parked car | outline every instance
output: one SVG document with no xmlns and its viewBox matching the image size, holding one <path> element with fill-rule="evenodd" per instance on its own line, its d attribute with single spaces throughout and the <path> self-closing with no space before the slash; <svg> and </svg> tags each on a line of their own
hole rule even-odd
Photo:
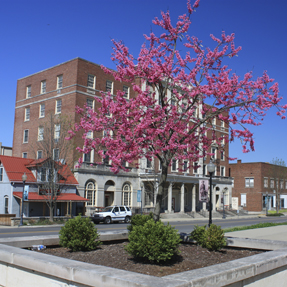
<svg viewBox="0 0 287 287">
<path fill-rule="evenodd" d="M 132 214 L 131 209 L 127 206 L 122 205 L 118 206 L 109 206 L 104 208 L 101 212 L 97 212 L 93 214 L 92 219 L 93 222 L 96 223 L 104 222 L 104 223 L 108 224 L 112 222 L 124 221 L 125 223 L 129 223 L 131 219 Z"/>
</svg>

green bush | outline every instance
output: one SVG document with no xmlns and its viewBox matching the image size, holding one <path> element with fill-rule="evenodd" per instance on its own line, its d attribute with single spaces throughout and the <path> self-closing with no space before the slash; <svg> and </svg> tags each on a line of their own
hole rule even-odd
<svg viewBox="0 0 287 287">
<path fill-rule="evenodd" d="M 142 225 L 134 225 L 132 229 L 129 234 L 129 242 L 125 249 L 130 254 L 137 258 L 141 259 L 145 259 L 151 262 L 163 262 L 171 259 L 175 255 L 179 253 L 178 248 L 181 240 L 179 235 L 177 231 L 173 227 L 169 225 L 165 225 L 160 221 L 155 222 L 153 219 L 149 219 L 147 222 Z"/>
<path fill-rule="evenodd" d="M 195 225 L 194 228 L 195 229 L 191 232 L 190 237 L 192 240 L 197 241 L 195 242 L 199 245 L 202 245 L 204 243 L 206 230 L 206 225 L 202 226 Z"/>
<path fill-rule="evenodd" d="M 220 226 L 214 225 L 216 224 L 211 224 L 209 228 L 207 229 L 206 230 L 206 225 L 204 226 L 200 226 L 196 225 L 191 233 L 190 238 L 196 241 L 198 245 L 199 245 L 210 250 L 216 251 L 222 249 L 225 245 L 226 247 L 226 240 L 224 236 L 224 233 Z"/>
<path fill-rule="evenodd" d="M 72 219 L 69 219 L 61 229 L 59 233 L 60 243 L 61 246 L 71 249 L 73 251 L 84 251 L 93 250 L 97 248 L 97 246 L 101 244 L 101 242 L 97 240 L 99 236 L 94 224 L 89 218 L 82 218 L 80 215 Z"/>
<path fill-rule="evenodd" d="M 267 216 L 276 216 L 274 217 L 278 216 L 276 217 L 280 216 L 284 216 L 284 214 L 282 213 L 269 213 L 271 214 L 267 214 Z"/>
<path fill-rule="evenodd" d="M 209 228 L 206 230 L 205 235 L 205 239 L 204 246 L 202 247 L 208 248 L 206 249 L 217 251 L 221 249 L 225 246 L 226 246 L 226 240 L 224 236 L 224 233 L 220 226 L 214 225 L 216 224 L 211 224 Z"/>
<path fill-rule="evenodd" d="M 148 220 L 153 219 L 153 214 L 151 211 L 148 215 L 144 215 L 138 214 L 132 216 L 131 220 L 130 225 L 127 226 L 128 231 L 131 232 L 133 230 L 134 226 L 143 226 Z"/>
</svg>

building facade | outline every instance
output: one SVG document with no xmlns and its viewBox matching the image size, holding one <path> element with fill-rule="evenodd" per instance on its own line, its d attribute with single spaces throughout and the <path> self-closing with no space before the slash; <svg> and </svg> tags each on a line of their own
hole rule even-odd
<svg viewBox="0 0 287 287">
<path fill-rule="evenodd" d="M 230 163 L 229 167 L 230 169 L 230 176 L 234 178 L 234 185 L 232 193 L 232 196 L 238 199 L 238 203 L 242 209 L 250 211 L 262 211 L 266 209 L 266 205 L 270 209 L 276 209 L 276 202 L 279 208 L 287 208 L 287 167 L 272 164 L 263 162 L 242 163 L 240 159 L 235 163 Z"/>
<path fill-rule="evenodd" d="M 127 99 L 135 96 L 130 84 L 117 81 L 110 75 L 105 74 L 99 65 L 90 62 L 82 59 L 77 58 L 18 80 L 17 85 L 13 145 L 13 156 L 37 158 L 38 154 L 41 154 L 41 150 L 36 150 L 36 143 L 43 138 L 45 120 L 48 114 L 55 116 L 64 115 L 69 118 L 71 126 L 80 121 L 80 117 L 75 111 L 76 106 L 82 107 L 87 106 L 95 110 L 100 107 L 94 97 L 101 97 L 101 91 L 113 94 L 118 90 L 124 91 Z M 159 164 L 156 159 L 152 161 L 145 158 L 140 160 L 137 165 L 128 167 L 129 172 L 121 172 L 115 175 L 110 170 L 109 161 L 104 161 L 99 165 L 99 158 L 92 152 L 88 154 L 80 155 L 74 148 L 66 161 L 73 168 L 79 157 L 83 155 L 83 163 L 81 167 L 73 169 L 75 176 L 79 183 L 79 194 L 88 199 L 86 207 L 87 215 L 91 214 L 97 209 L 108 205 L 119 204 L 126 204 L 137 211 L 142 204 L 145 211 L 152 211 L 154 207 L 160 170 Z M 177 161 L 171 163 L 168 178 L 169 186 L 168 191 L 164 198 L 162 212 L 193 212 L 206 209 L 206 205 L 201 202 L 199 196 L 199 180 L 208 180 L 208 173 L 205 166 L 210 160 L 210 156 L 208 156 L 185 171 L 180 171 Z M 225 205 L 231 205 L 231 179 L 227 176 L 228 170 L 228 159 L 229 151 L 228 140 L 223 147 L 217 144 L 211 146 L 212 157 L 216 165 L 216 169 L 213 181 L 213 209 L 221 208 L 221 198 L 225 193 Z M 216 132 L 228 136 L 229 128 L 224 122 L 214 118 L 213 125 Z M 73 140 L 74 146 L 83 146 L 83 140 L 81 134 L 77 134 Z M 55 127 L 55 134 L 60 133 L 60 127 Z M 137 197 L 139 189 L 141 193 L 141 198 Z"/>
<path fill-rule="evenodd" d="M 20 207 L 23 206 L 23 217 L 44 216 L 49 216 L 49 209 L 47 205 L 48 198 L 46 193 L 42 195 L 41 190 L 44 183 L 47 179 L 48 174 L 46 170 L 44 175 L 40 164 L 37 160 L 0 155 L 0 214 L 16 214 L 17 217 L 20 216 Z M 88 201 L 77 193 L 77 187 L 78 183 L 72 173 L 67 166 L 63 166 L 64 168 L 59 171 L 59 175 L 61 178 L 61 191 L 58 195 L 55 211 L 55 215 L 62 216 L 71 215 L 75 215 L 85 210 L 84 204 Z M 22 177 L 25 172 L 27 178 L 24 185 Z M 26 191 L 26 197 L 23 195 Z"/>
</svg>

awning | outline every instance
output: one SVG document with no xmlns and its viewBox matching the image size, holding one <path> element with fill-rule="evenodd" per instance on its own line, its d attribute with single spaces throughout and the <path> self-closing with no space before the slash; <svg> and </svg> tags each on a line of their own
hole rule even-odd
<svg viewBox="0 0 287 287">
<path fill-rule="evenodd" d="M 57 202 L 85 202 L 89 201 L 89 200 L 74 193 L 61 193 L 61 194 L 57 196 Z M 28 201 L 31 202 L 45 202 L 48 200 L 48 196 L 46 195 L 39 195 L 38 193 L 34 192 L 29 192 L 28 197 Z M 17 198 L 22 199 L 23 193 L 24 192 L 13 192 L 13 196 L 14 196 Z"/>
</svg>

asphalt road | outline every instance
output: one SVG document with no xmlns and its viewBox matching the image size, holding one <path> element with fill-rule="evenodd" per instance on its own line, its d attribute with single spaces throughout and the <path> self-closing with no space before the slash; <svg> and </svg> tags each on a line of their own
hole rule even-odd
<svg viewBox="0 0 287 287">
<path fill-rule="evenodd" d="M 26 226 L 21 227 L 0 227 L 0 238 L 18 237 L 25 236 L 53 235 L 58 235 L 61 226 L 30 227 Z M 250 218 L 229 218 L 224 220 L 220 219 L 214 219 L 212 222 L 224 228 L 256 224 L 263 222 L 287 222 L 287 217 L 282 217 L 278 218 L 274 217 Z M 183 221 L 179 220 L 170 222 L 170 224 L 176 228 L 179 232 L 190 233 L 193 229 L 194 225 L 203 225 L 208 224 L 208 218 L 205 220 L 195 220 Z M 105 225 L 107 224 L 100 224 L 96 225 L 99 232 L 110 231 L 117 231 L 126 230 L 127 224 L 121 223 Z"/>
</svg>

